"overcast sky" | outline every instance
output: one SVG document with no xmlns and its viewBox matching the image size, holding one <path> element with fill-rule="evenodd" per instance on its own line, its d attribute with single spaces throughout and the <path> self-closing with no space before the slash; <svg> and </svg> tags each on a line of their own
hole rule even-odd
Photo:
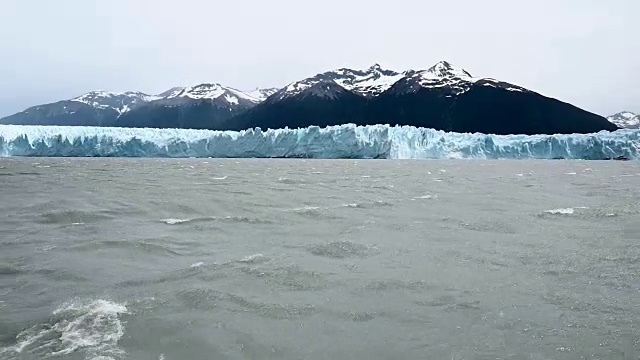
<svg viewBox="0 0 640 360">
<path fill-rule="evenodd" d="M 171 87 L 216 82 L 242 89 L 283 86 L 290 82 L 338 67 L 365 68 L 374 63 L 397 70 L 424 69 L 441 60 L 447 60 L 476 76 L 496 78 L 514 83 L 603 115 L 623 110 L 640 111 L 640 0 L 438 0 L 325 0 L 319 1 L 275 0 L 0 0 L 0 117 L 32 105 L 70 98 L 91 90 L 161 92 Z"/>
</svg>

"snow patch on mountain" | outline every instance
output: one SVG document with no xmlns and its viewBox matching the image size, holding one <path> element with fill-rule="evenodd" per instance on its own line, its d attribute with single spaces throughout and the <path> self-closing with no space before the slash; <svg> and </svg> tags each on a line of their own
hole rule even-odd
<svg viewBox="0 0 640 360">
<path fill-rule="evenodd" d="M 173 97 L 175 97 L 178 93 L 182 92 L 185 88 L 186 87 L 174 87 L 164 92 L 157 95 L 159 97 L 162 99 Z"/>
<path fill-rule="evenodd" d="M 491 78 L 483 78 L 476 81 L 476 83 L 483 86 L 487 86 L 492 87 L 501 88 L 508 91 L 523 92 L 530 92 L 530 90 L 524 88 L 516 85 L 511 84 Z"/>
<path fill-rule="evenodd" d="M 624 111 L 619 113 L 612 115 L 607 118 L 610 122 L 621 128 L 640 128 L 640 115 L 636 115 L 636 114 L 628 111 Z"/>
<path fill-rule="evenodd" d="M 228 102 L 231 104 L 238 104 L 238 98 L 247 100 L 254 103 L 260 102 L 260 100 L 243 92 L 230 87 L 226 87 L 216 83 L 212 84 L 203 83 L 195 86 L 184 88 L 180 91 L 175 92 L 165 98 L 167 99 L 178 98 L 187 98 L 195 100 L 209 99 L 210 100 L 223 97 Z"/>
<path fill-rule="evenodd" d="M 113 109 L 119 114 L 129 111 L 132 107 L 160 99 L 160 96 L 146 94 L 141 92 L 135 92 L 131 91 L 127 92 L 110 92 L 99 90 L 87 93 L 72 99 L 70 101 L 83 103 L 98 109 Z"/>
<path fill-rule="evenodd" d="M 105 99 L 139 99 L 145 101 L 151 101 L 159 99 L 160 97 L 156 95 L 150 95 L 140 92 L 133 91 L 123 92 L 110 92 L 99 90 L 97 91 L 93 91 L 72 99 L 72 101 L 76 101 L 83 102 L 87 103 Z"/>
<path fill-rule="evenodd" d="M 238 105 L 239 103 L 238 98 L 233 96 L 234 95 L 226 94 L 225 95 L 225 100 L 229 103 L 234 105 Z"/>
<path fill-rule="evenodd" d="M 282 94 L 287 96 L 280 97 L 282 98 L 297 95 L 314 85 L 321 81 L 310 80 L 309 78 L 304 80 L 292 83 L 286 86 Z"/>
<path fill-rule="evenodd" d="M 431 79 L 454 78 L 462 79 L 466 79 L 472 82 L 473 78 L 472 75 L 464 69 L 456 67 L 446 61 L 441 61 L 430 68 L 426 70 L 425 75 L 431 76 Z"/>
<path fill-rule="evenodd" d="M 189 87 L 175 87 L 157 95 L 151 95 L 140 92 L 123 92 L 123 93 L 103 91 L 102 90 L 90 92 L 70 100 L 71 101 L 84 103 L 97 109 L 113 109 L 120 115 L 138 106 L 160 100 L 180 99 L 193 100 L 211 100 L 221 98 L 231 106 L 239 105 L 241 99 L 256 104 L 262 101 L 267 97 L 277 91 L 277 89 L 256 89 L 250 92 L 245 92 L 216 83 L 211 84 L 205 83 Z"/>
<path fill-rule="evenodd" d="M 275 93 L 280 89 L 277 88 L 255 88 L 255 89 L 248 91 L 243 92 L 248 95 L 261 101 L 263 101 L 267 99 L 267 98 Z"/>
<path fill-rule="evenodd" d="M 396 82 L 401 79 L 404 75 L 391 70 L 384 70 L 379 64 L 375 64 L 366 70 L 362 71 L 346 69 L 339 69 L 334 72 L 341 77 L 334 79 L 334 81 L 346 89 L 365 96 L 375 96 L 383 92 L 392 86 Z"/>
<path fill-rule="evenodd" d="M 354 93 L 367 97 L 376 96 L 390 88 L 394 83 L 401 79 L 403 75 L 392 70 L 383 69 L 379 64 L 375 64 L 367 69 L 362 70 L 358 70 L 343 68 L 332 70 L 324 73 L 318 74 L 313 77 L 291 83 L 277 93 L 276 99 L 279 100 L 298 95 L 321 83 L 332 82 L 337 84 L 341 87 Z"/>
<path fill-rule="evenodd" d="M 306 90 L 302 95 L 303 97 L 311 95 L 315 97 L 322 98 L 336 99 L 340 97 L 340 95 L 348 92 L 348 90 L 336 83 L 332 81 L 322 81 L 313 85 Z"/>
<path fill-rule="evenodd" d="M 529 92 L 527 89 L 511 84 L 491 78 L 482 78 L 474 77 L 467 71 L 461 68 L 457 67 L 446 61 L 442 61 L 426 70 L 416 71 L 410 70 L 406 72 L 405 85 L 403 88 L 404 92 L 413 92 L 417 91 L 421 88 L 446 88 L 450 90 L 449 96 L 460 95 L 467 91 L 474 85 L 481 86 L 486 86 L 503 89 L 508 91 Z"/>
</svg>

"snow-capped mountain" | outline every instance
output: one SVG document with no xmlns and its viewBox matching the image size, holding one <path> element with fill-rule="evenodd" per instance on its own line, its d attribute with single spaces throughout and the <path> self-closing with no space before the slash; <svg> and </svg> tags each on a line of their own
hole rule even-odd
<svg viewBox="0 0 640 360">
<path fill-rule="evenodd" d="M 160 99 L 162 97 L 155 95 L 150 95 L 140 92 L 127 92 L 121 93 L 102 91 L 93 91 L 69 100 L 72 101 L 83 103 L 98 109 L 114 109 L 119 115 L 137 106 Z"/>
<path fill-rule="evenodd" d="M 352 123 L 359 125 L 388 124 L 408 125 L 460 132 L 481 132 L 498 134 L 581 133 L 617 129 L 603 118 L 552 98 L 548 98 L 519 86 L 495 79 L 473 77 L 471 73 L 448 62 L 442 61 L 424 70 L 408 70 L 400 72 L 383 68 L 377 64 L 363 70 L 356 70 L 343 68 L 329 71 L 289 84 L 260 104 L 230 120 L 223 125 L 224 129 L 238 130 L 255 127 L 266 129 L 270 128 L 324 126 Z"/>
<path fill-rule="evenodd" d="M 372 97 L 378 95 L 386 90 L 397 81 L 404 76 L 396 71 L 384 69 L 377 63 L 367 69 L 361 70 L 357 70 L 342 68 L 318 74 L 312 77 L 291 83 L 276 93 L 272 100 L 277 101 L 296 96 L 302 94 L 310 89 L 317 89 L 323 87 L 316 85 L 326 83 L 334 83 L 347 90 L 359 95 L 366 97 Z M 323 92 L 315 91 L 316 95 L 322 95 Z"/>
<path fill-rule="evenodd" d="M 621 128 L 640 128 L 640 115 L 636 115 L 635 113 L 624 111 L 607 117 L 607 120 Z"/>
<path fill-rule="evenodd" d="M 118 117 L 127 112 L 138 107 L 160 99 L 160 96 L 150 95 L 139 92 L 125 92 L 121 93 L 102 91 L 93 91 L 74 98 L 53 103 L 34 106 L 16 114 L 0 119 L 0 123 L 7 124 L 42 125 L 62 125 L 75 126 L 79 125 L 98 126 L 111 126 Z"/>
<path fill-rule="evenodd" d="M 227 103 L 236 105 L 240 103 L 240 101 L 245 100 L 255 104 L 261 102 L 260 98 L 229 87 L 226 87 L 216 83 L 212 84 L 204 83 L 195 86 L 184 88 L 178 91 L 175 91 L 164 98 L 167 99 L 175 99 L 179 98 L 195 100 L 204 100 L 224 99 Z"/>
<path fill-rule="evenodd" d="M 379 95 L 398 83 L 396 92 L 401 93 L 414 92 L 421 88 L 450 88 L 453 95 L 459 95 L 467 90 L 475 83 L 479 82 L 484 86 L 500 87 L 512 91 L 529 91 L 525 89 L 490 78 L 476 78 L 464 69 L 456 67 L 446 61 L 442 61 L 425 70 L 408 70 L 401 72 L 382 68 L 378 63 L 364 70 L 357 70 L 342 68 L 321 73 L 309 78 L 291 83 L 281 89 L 271 101 L 277 101 L 296 96 L 302 94 L 318 84 L 330 82 L 338 84 L 343 88 L 356 94 L 369 98 Z M 326 92 L 322 94 L 314 91 L 317 96 L 328 96 Z"/>
<path fill-rule="evenodd" d="M 240 114 L 262 102 L 268 95 L 273 93 L 274 89 L 263 89 L 257 88 L 250 92 L 245 92 L 216 83 L 204 83 L 195 86 L 173 89 L 164 93 L 164 97 L 141 106 L 117 118 L 114 125 L 124 127 L 173 127 L 206 129 L 219 127 L 221 123 L 235 116 Z"/>
<path fill-rule="evenodd" d="M 416 92 L 421 89 L 439 88 L 444 89 L 449 93 L 444 96 L 457 96 L 462 94 L 470 89 L 475 85 L 487 86 L 501 88 L 510 91 L 529 91 L 521 87 L 496 80 L 492 78 L 480 78 L 474 77 L 467 71 L 461 68 L 456 67 L 446 61 L 442 61 L 427 69 L 418 71 L 410 70 L 403 72 L 404 76 L 393 89 L 396 94 Z"/>
<path fill-rule="evenodd" d="M 273 94 L 275 89 L 254 89 L 250 94 L 218 84 L 201 84 L 190 87 L 175 87 L 156 95 L 151 95 L 135 91 L 123 92 L 93 91 L 71 99 L 32 107 L 22 112 L 0 119 L 0 123 L 11 124 L 111 126 L 116 125 L 126 126 L 126 121 L 121 121 L 121 118 L 131 119 L 130 112 L 136 113 L 140 109 L 159 106 L 187 106 L 195 103 L 208 102 L 215 103 L 217 109 L 224 108 L 225 117 L 232 116 L 253 106 L 264 100 L 268 94 Z"/>
</svg>

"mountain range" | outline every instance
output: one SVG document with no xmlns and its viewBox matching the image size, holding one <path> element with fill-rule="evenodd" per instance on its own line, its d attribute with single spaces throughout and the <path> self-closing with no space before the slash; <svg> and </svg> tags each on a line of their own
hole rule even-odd
<svg viewBox="0 0 640 360">
<path fill-rule="evenodd" d="M 219 84 L 202 84 L 190 87 L 173 88 L 155 96 L 137 92 L 114 93 L 103 91 L 94 91 L 72 99 L 31 107 L 22 112 L 0 119 L 1 124 L 67 125 L 210 129 L 215 130 L 242 130 L 250 128 L 293 128 L 344 124 L 369 125 L 377 124 L 406 125 L 458 132 L 477 132 L 497 134 L 530 134 L 589 133 L 604 130 L 614 131 L 627 122 L 605 118 L 516 85 L 490 78 L 476 78 L 463 69 L 443 61 L 425 70 L 408 70 L 401 72 L 385 69 L 376 63 L 367 69 L 358 70 L 343 68 L 329 71 L 276 88 L 242 91 Z"/>
</svg>

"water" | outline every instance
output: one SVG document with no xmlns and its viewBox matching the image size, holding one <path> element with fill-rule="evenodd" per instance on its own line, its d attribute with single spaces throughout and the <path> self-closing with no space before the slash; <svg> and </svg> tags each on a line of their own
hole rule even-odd
<svg viewBox="0 0 640 360">
<path fill-rule="evenodd" d="M 448 161 L 332 160 L 108 159 L 2 158 L 0 166 L 0 359 L 575 359 L 637 359 L 640 349 L 640 164 L 633 162 L 550 161 Z"/>
</svg>

